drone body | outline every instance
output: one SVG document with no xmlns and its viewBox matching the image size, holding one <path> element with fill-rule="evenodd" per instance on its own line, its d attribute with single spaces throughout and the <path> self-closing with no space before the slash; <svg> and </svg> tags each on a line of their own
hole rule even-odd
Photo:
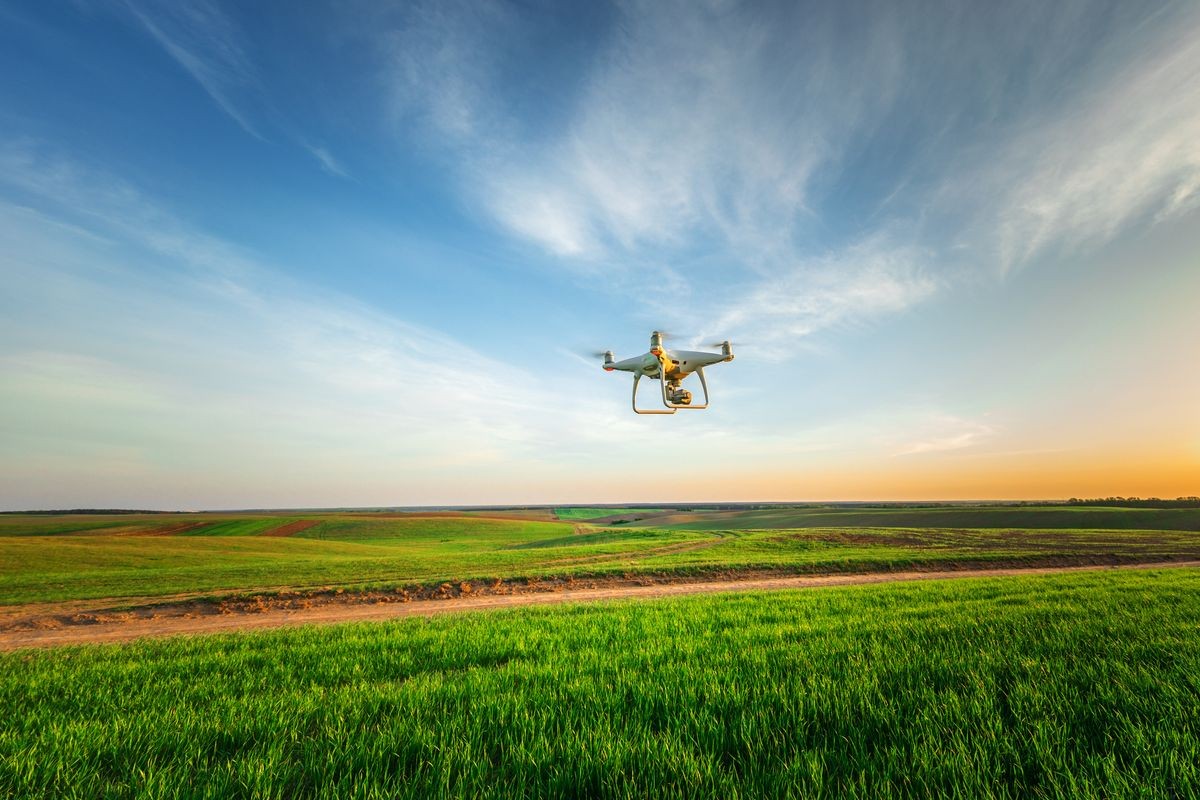
<svg viewBox="0 0 1200 800">
<path fill-rule="evenodd" d="M 734 358 L 731 343 L 726 341 L 716 345 L 722 349 L 720 353 L 667 349 L 663 343 L 663 333 L 655 331 L 650 336 L 650 348 L 648 353 L 620 361 L 615 361 L 611 350 L 603 353 L 605 370 L 631 372 L 634 376 L 632 406 L 637 414 L 674 414 L 678 409 L 700 410 L 708 407 L 708 391 L 703 368 L 718 363 L 730 361 Z M 637 406 L 637 395 L 638 383 L 642 377 L 659 380 L 665 409 L 642 409 Z M 704 395 L 704 403 L 692 405 L 692 393 L 682 387 L 682 381 L 695 372 L 699 377 Z"/>
</svg>

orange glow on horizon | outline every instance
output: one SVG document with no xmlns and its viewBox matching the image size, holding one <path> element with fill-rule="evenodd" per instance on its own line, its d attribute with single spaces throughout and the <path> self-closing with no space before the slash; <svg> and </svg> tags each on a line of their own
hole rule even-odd
<svg viewBox="0 0 1200 800">
<path fill-rule="evenodd" d="M 858 468 L 846 466 L 833 470 L 804 470 L 792 475 L 767 474 L 750 481 L 732 483 L 739 495 L 765 494 L 782 499 L 879 500 L 1065 499 L 1071 497 L 1132 496 L 1170 498 L 1200 494 L 1200 458 L 1183 456 L 1165 457 L 1159 454 L 1136 457 L 1114 454 L 1107 457 L 1085 454 L 1047 454 L 1041 457 L 945 458 L 921 464 L 876 463 Z"/>
<path fill-rule="evenodd" d="M 745 471 L 733 468 L 725 475 L 668 473 L 655 480 L 653 494 L 647 494 L 647 485 L 633 478 L 605 488 L 610 501 L 687 502 L 919 501 L 956 500 L 1050 500 L 1120 496 L 1171 498 L 1200 495 L 1200 447 L 1190 452 L 1109 451 L 1105 453 L 1079 451 L 1020 454 L 943 454 L 924 456 L 839 459 L 836 465 L 802 464 L 790 470 L 777 464 L 763 470 Z"/>
</svg>

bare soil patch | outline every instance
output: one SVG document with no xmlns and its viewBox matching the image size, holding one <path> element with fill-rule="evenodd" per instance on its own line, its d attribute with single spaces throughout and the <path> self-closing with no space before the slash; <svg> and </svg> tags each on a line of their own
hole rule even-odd
<svg viewBox="0 0 1200 800">
<path fill-rule="evenodd" d="M 798 588 L 950 578 L 1028 575 L 1070 571 L 1133 568 L 1200 567 L 1200 560 L 1165 559 L 1148 562 L 1129 557 L 1104 556 L 1075 559 L 1060 556 L 1039 560 L 941 563 L 890 571 L 801 574 L 756 570 L 721 570 L 694 576 L 674 573 L 540 577 L 403 586 L 385 590 L 352 591 L 336 588 L 214 598 L 184 598 L 130 605 L 128 600 L 47 604 L 6 609 L 0 620 L 0 650 L 75 644 L 128 641 L 135 638 L 198 634 L 310 624 L 326 624 L 562 602 L 581 602 L 627 598 L 649 598 L 686 594 Z"/>
<path fill-rule="evenodd" d="M 320 524 L 320 520 L 297 520 L 266 531 L 261 535 L 273 537 L 289 537 Z"/>
<path fill-rule="evenodd" d="M 169 536 L 191 531 L 206 527 L 212 524 L 211 520 L 203 521 L 181 522 L 171 523 L 153 528 L 135 532 L 131 535 L 156 536 Z"/>
</svg>

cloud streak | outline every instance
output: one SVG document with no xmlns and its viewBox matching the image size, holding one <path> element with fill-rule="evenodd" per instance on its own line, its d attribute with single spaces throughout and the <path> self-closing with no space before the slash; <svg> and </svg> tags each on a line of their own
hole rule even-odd
<svg viewBox="0 0 1200 800">
<path fill-rule="evenodd" d="M 238 30 L 216 5 L 206 0 L 189 0 L 185 2 L 158 2 L 154 0 L 121 0 L 120 7 L 127 11 L 168 55 L 178 63 L 203 89 L 217 106 L 249 134 L 260 139 L 265 138 L 243 109 L 243 95 L 258 94 L 261 90 L 251 59 L 247 56 Z"/>
<path fill-rule="evenodd" d="M 316 159 L 318 163 L 327 173 L 336 177 L 346 178 L 350 177 L 344 166 L 333 156 L 327 148 L 309 143 L 303 143 L 304 148 Z"/>
<path fill-rule="evenodd" d="M 997 428 L 976 420 L 970 420 L 940 413 L 924 421 L 918 434 L 919 438 L 906 442 L 895 452 L 895 456 L 913 456 L 971 449 L 993 438 L 997 433 Z"/>
<path fill-rule="evenodd" d="M 979 205 L 970 195 L 986 197 L 970 233 L 975 249 L 990 254 L 1003 272 L 1035 262 L 1041 256 L 1085 251 L 1104 244 L 1139 221 L 1148 226 L 1179 216 L 1200 202 L 1200 10 L 1186 3 L 1181 13 L 1140 41 L 1123 63 L 1097 65 L 1089 81 L 1054 111 L 1036 119 L 999 146 L 994 156 L 944 188 L 947 203 Z"/>
<path fill-rule="evenodd" d="M 348 178 L 348 171 L 326 146 L 312 143 L 292 127 L 269 122 L 271 105 L 269 94 L 251 55 L 251 48 L 239 26 L 211 0 L 113 0 L 117 8 L 135 21 L 142 30 L 200 86 L 218 108 L 251 136 L 263 142 L 269 141 L 265 130 L 284 128 L 285 135 L 313 158 L 323 171 L 335 177 Z"/>
<path fill-rule="evenodd" d="M 796 355 L 796 341 L 822 330 L 845 324 L 858 323 L 883 314 L 899 312 L 918 304 L 938 290 L 938 280 L 928 271 L 924 254 L 911 247 L 893 245 L 885 236 L 852 245 L 835 254 L 807 261 L 759 282 L 758 286 L 734 301 L 716 321 L 709 333 L 717 337 L 721 331 L 748 331 L 761 355 L 772 360 L 786 360 Z"/>
</svg>

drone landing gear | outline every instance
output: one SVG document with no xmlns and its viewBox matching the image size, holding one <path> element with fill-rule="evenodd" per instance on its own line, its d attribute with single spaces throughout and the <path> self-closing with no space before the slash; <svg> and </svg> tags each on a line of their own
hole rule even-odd
<svg viewBox="0 0 1200 800">
<path fill-rule="evenodd" d="M 699 410 L 707 408 L 709 401 L 707 385 L 702 367 L 695 371 L 699 378 L 703 389 L 704 399 L 703 404 L 691 404 L 692 394 L 680 386 L 682 378 L 668 381 L 663 371 L 659 371 L 659 377 L 663 402 L 666 409 L 639 409 L 637 405 L 637 393 L 639 381 L 642 376 L 639 372 L 634 374 L 632 401 L 633 410 L 639 414 L 674 414 L 678 409 Z"/>
</svg>

